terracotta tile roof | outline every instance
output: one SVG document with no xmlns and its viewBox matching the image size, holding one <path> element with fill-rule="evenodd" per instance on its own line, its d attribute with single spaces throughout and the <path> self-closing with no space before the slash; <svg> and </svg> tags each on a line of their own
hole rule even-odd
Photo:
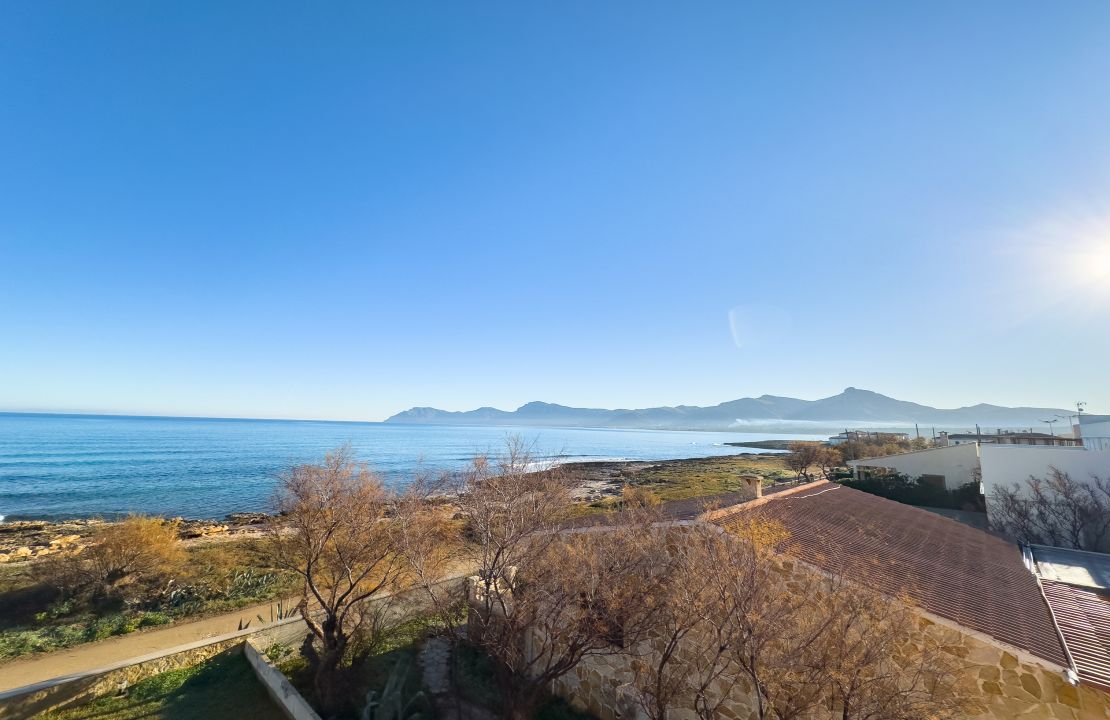
<svg viewBox="0 0 1110 720">
<path fill-rule="evenodd" d="M 1052 580 L 1042 580 L 1042 588 L 1074 662 L 1080 681 L 1110 691 L 1110 593 L 1104 590 L 1082 587 Z"/>
<path fill-rule="evenodd" d="M 836 484 L 816 483 L 812 489 L 736 508 L 738 512 L 720 517 L 715 522 L 726 526 L 748 513 L 781 522 L 792 536 L 782 550 L 804 561 L 892 595 L 907 594 L 919 607 L 1063 667 L 1069 666 L 1035 577 L 1025 566 L 1018 546 L 1001 538 L 935 514 Z"/>
</svg>

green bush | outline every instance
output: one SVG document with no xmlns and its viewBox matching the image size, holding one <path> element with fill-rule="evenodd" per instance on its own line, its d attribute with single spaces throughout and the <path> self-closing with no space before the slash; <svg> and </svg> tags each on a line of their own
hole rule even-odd
<svg viewBox="0 0 1110 720">
<path fill-rule="evenodd" d="M 853 478 L 839 480 L 844 485 L 865 492 L 910 505 L 961 510 L 969 509 L 983 511 L 983 498 L 979 493 L 979 483 L 975 482 L 968 483 L 953 491 L 928 483 L 921 483 L 920 478 L 912 479 L 902 474 L 885 474 L 883 475 L 869 475 L 857 480 Z"/>
<path fill-rule="evenodd" d="M 951 493 L 953 501 L 959 509 L 972 510 L 980 512 L 986 512 L 985 498 L 982 494 L 982 488 L 980 482 L 973 481 L 962 485 Z"/>
</svg>

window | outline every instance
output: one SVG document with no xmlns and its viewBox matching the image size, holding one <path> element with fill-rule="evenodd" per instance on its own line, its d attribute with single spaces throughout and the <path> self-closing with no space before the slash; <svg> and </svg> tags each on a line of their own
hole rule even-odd
<svg viewBox="0 0 1110 720">
<path fill-rule="evenodd" d="M 923 485 L 943 489 L 946 487 L 946 478 L 944 475 L 928 474 L 923 474 L 918 481 Z"/>
</svg>

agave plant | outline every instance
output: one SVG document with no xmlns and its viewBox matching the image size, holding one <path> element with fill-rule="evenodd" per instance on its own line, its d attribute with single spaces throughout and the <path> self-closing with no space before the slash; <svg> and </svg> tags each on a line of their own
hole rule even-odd
<svg viewBox="0 0 1110 720">
<path fill-rule="evenodd" d="M 291 608 L 284 606 L 283 601 L 277 600 L 276 615 L 273 603 L 270 607 L 270 622 L 278 621 L 290 618 L 300 614 L 299 607 L 295 606 Z"/>
<path fill-rule="evenodd" d="M 275 573 L 262 573 L 252 568 L 233 572 L 228 578 L 224 595 L 229 598 L 245 598 L 256 597 L 262 594 L 275 584 L 277 580 Z"/>
</svg>

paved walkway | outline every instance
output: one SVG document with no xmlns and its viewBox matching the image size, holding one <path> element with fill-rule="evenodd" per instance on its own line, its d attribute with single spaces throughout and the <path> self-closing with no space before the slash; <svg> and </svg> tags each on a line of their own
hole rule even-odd
<svg viewBox="0 0 1110 720">
<path fill-rule="evenodd" d="M 250 628 L 265 627 L 269 620 L 272 606 L 276 617 L 277 601 L 242 608 L 225 614 L 150 629 L 69 648 L 15 659 L 0 665 L 0 692 L 60 677 L 92 670 L 193 642 L 235 632 L 241 622 L 253 621 Z M 296 598 L 283 601 L 283 608 L 296 607 Z M 259 623 L 257 615 L 267 619 L 267 623 Z"/>
<path fill-rule="evenodd" d="M 433 637 L 426 641 L 418 657 L 418 663 L 421 668 L 424 685 L 430 693 L 436 696 L 446 694 L 450 689 L 449 659 L 451 651 L 450 640 L 444 637 Z"/>
</svg>

